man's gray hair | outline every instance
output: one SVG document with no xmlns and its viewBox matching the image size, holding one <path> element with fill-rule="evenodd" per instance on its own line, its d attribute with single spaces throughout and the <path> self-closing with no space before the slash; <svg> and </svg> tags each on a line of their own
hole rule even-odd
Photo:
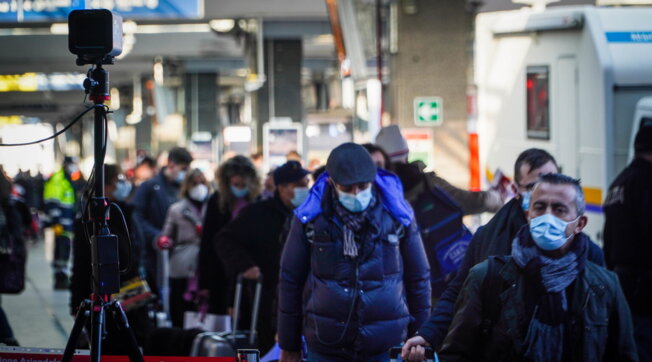
<svg viewBox="0 0 652 362">
<path fill-rule="evenodd" d="M 540 176 L 539 180 L 536 184 L 542 183 L 546 183 L 556 185 L 571 185 L 575 187 L 576 193 L 575 199 L 576 209 L 578 216 L 584 215 L 586 209 L 586 205 L 584 193 L 579 179 L 575 179 L 569 176 L 562 174 L 558 173 L 556 174 L 547 174 Z"/>
</svg>

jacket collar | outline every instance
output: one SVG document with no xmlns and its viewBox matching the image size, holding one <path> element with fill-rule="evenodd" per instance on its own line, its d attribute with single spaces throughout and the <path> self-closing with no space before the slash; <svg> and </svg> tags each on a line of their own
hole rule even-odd
<svg viewBox="0 0 652 362">
<path fill-rule="evenodd" d="M 374 182 L 378 193 L 379 200 L 383 207 L 395 218 L 406 227 L 410 225 L 414 217 L 413 210 L 404 198 L 402 186 L 400 181 L 396 175 L 382 169 L 378 169 Z M 325 193 L 328 191 L 328 173 L 324 172 L 312 187 L 305 202 L 293 211 L 301 223 L 305 224 L 313 220 L 318 216 L 323 213 L 322 199 L 329 196 Z"/>
</svg>

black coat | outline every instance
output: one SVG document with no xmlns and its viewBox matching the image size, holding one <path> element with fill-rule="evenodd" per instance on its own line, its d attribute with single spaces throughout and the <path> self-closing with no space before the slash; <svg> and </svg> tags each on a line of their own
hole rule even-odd
<svg viewBox="0 0 652 362">
<path fill-rule="evenodd" d="M 163 227 L 169 207 L 178 200 L 179 185 L 169 182 L 164 175 L 164 167 L 156 176 L 139 186 L 131 202 L 134 206 L 133 214 L 134 230 L 142 246 L 143 262 L 147 272 L 147 280 L 155 292 L 158 292 L 157 279 L 157 251 L 154 245 L 155 238 L 159 236 Z"/>
<path fill-rule="evenodd" d="M 263 276 L 263 283 L 259 321 L 259 338 L 261 351 L 265 351 L 272 346 L 275 332 L 276 299 L 282 243 L 280 237 L 283 232 L 286 220 L 291 214 L 291 210 L 283 204 L 276 193 L 274 197 L 252 204 L 243 209 L 240 214 L 222 229 L 215 238 L 214 245 L 228 275 L 232 277 L 254 266 L 258 266 Z"/>
<path fill-rule="evenodd" d="M 652 256 L 652 162 L 637 158 L 626 168 L 621 173 L 611 185 L 604 206 L 605 215 L 604 238 L 604 250 L 607 266 L 615 270 L 619 277 L 625 294 L 629 302 L 633 312 L 652 315 L 652 268 L 649 263 Z"/>
<path fill-rule="evenodd" d="M 513 199 L 503 206 L 486 225 L 477 230 L 473 236 L 461 265 L 452 281 L 448 285 L 446 289 L 437 303 L 429 320 L 420 328 L 419 332 L 428 342 L 437 347 L 443 342 L 453 318 L 455 303 L 471 268 L 491 256 L 510 255 L 513 240 L 522 226 L 528 223 L 521 206 L 521 199 Z M 604 258 L 601 248 L 590 240 L 589 245 L 588 260 L 600 266 L 604 266 Z"/>
<path fill-rule="evenodd" d="M 222 212 L 219 206 L 219 193 L 215 192 L 210 197 L 207 203 L 205 216 L 203 222 L 203 229 L 201 241 L 198 265 L 199 281 L 199 290 L 209 290 L 210 295 L 209 302 L 209 312 L 219 314 L 226 314 L 229 303 L 226 291 L 229 287 L 223 265 L 217 254 L 213 241 L 218 232 L 231 220 L 231 212 Z"/>
</svg>

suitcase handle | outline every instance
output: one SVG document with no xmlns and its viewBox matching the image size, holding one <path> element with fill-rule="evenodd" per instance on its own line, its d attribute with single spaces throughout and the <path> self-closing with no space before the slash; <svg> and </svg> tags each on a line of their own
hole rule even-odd
<svg viewBox="0 0 652 362">
<path fill-rule="evenodd" d="M 390 362 L 391 361 L 397 361 L 401 354 L 402 350 L 402 346 L 397 346 L 390 348 L 389 353 Z M 430 347 L 424 347 L 425 349 L 425 357 L 427 361 L 435 361 L 435 357 L 434 350 Z"/>
<path fill-rule="evenodd" d="M 262 274 L 256 279 L 256 285 L 254 298 L 254 302 L 252 308 L 252 315 L 251 320 L 249 342 L 252 346 L 255 340 L 257 324 L 262 288 L 263 277 Z M 234 304 L 234 313 L 232 335 L 234 338 L 237 331 L 238 321 L 240 314 L 240 307 L 242 296 L 243 283 L 244 279 L 243 272 L 237 275 Z"/>
</svg>

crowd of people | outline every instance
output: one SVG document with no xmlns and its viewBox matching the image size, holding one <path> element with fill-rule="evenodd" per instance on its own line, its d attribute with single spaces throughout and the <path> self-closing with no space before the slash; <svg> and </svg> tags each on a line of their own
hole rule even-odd
<svg viewBox="0 0 652 362">
<path fill-rule="evenodd" d="M 325 165 L 311 172 L 302 165 L 300 155 L 288 155 L 288 161 L 262 176 L 253 157 L 240 155 L 227 159 L 218 167 L 211 182 L 201 170 L 191 168 L 193 156 L 180 146 L 169 150 L 166 164 L 159 169 L 152 158 L 145 158 L 135 169 L 124 172 L 116 165 L 105 165 L 105 195 L 113 204 L 109 226 L 119 236 L 122 285 L 143 285 L 144 301 L 125 308 L 139 344 L 144 345 L 152 325 L 150 310 L 164 308 L 173 327 L 185 328 L 184 315 L 191 311 L 232 317 L 235 277 L 263 281 L 256 345 L 263 354 L 278 343 L 281 361 L 387 361 L 390 347 L 403 344 L 402 355 L 405 360 L 423 360 L 426 346 L 436 351 L 440 360 L 613 361 L 652 360 L 652 274 L 646 261 L 652 254 L 652 124 L 644 124 L 636 136 L 634 161 L 614 181 L 605 200 L 604 249 L 582 232 L 589 221 L 581 181 L 562 174 L 553 156 L 541 149 L 527 149 L 515 157 L 513 191 L 516 196 L 508 200 L 497 190 L 474 192 L 455 187 L 435 172 L 426 172 L 421 162 L 408 162 L 409 148 L 397 125 L 383 128 L 373 144 L 344 143 L 332 150 Z M 33 208 L 42 210 L 41 225 L 55 231 L 54 288 L 70 288 L 72 314 L 91 291 L 91 254 L 87 221 L 84 216 L 82 179 L 73 159 L 65 158 L 63 167 L 42 184 L 42 198 L 12 197 L 12 180 L 4 174 L 0 181 L 0 231 L 3 235 L 0 258 L 22 241 L 34 226 Z M 462 221 L 464 215 L 495 212 L 490 221 L 471 234 Z M 4 314 L 0 308 L 0 343 L 15 343 Z M 121 353 L 118 332 L 107 341 L 109 351 Z M 14 205 L 19 202 L 30 204 L 22 214 Z M 68 269 L 71 251 L 73 256 L 71 278 Z M 242 320 L 252 317 L 243 311 Z"/>
</svg>

